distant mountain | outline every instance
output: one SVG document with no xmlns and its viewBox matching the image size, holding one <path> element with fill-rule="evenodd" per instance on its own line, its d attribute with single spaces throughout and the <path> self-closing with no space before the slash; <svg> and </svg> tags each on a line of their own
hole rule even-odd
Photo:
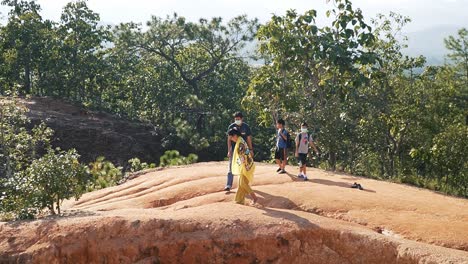
<svg viewBox="0 0 468 264">
<path fill-rule="evenodd" d="M 444 39 L 451 35 L 457 35 L 458 30 L 462 28 L 461 26 L 448 25 L 444 26 L 440 26 L 424 30 L 414 32 L 406 33 L 402 33 L 409 38 L 408 43 L 408 48 L 403 52 L 407 55 L 413 56 L 417 56 L 421 55 L 425 56 L 427 60 L 427 64 L 432 65 L 439 65 L 444 63 L 445 57 L 448 52 L 446 48 L 444 43 Z"/>
</svg>

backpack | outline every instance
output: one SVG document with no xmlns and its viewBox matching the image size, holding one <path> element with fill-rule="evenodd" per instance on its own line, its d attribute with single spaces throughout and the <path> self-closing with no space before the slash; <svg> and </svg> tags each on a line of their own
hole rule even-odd
<svg viewBox="0 0 468 264">
<path fill-rule="evenodd" d="M 303 133 L 299 133 L 298 138 L 300 143 L 301 140 L 302 134 Z M 310 141 L 310 135 L 311 134 L 307 133 L 308 140 Z"/>
<path fill-rule="evenodd" d="M 287 135 L 286 144 L 287 146 L 285 147 L 289 149 L 292 148 L 293 144 L 293 140 L 292 140 L 289 132 L 287 132 L 287 133 L 286 137 Z"/>
</svg>

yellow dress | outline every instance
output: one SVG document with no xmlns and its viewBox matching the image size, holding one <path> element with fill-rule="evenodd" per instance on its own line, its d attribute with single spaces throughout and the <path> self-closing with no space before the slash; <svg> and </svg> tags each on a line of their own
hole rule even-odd
<svg viewBox="0 0 468 264">
<path fill-rule="evenodd" d="M 255 165 L 249 149 L 248 145 L 243 138 L 239 136 L 234 149 L 232 163 L 232 173 L 239 176 L 239 180 L 238 189 L 236 193 L 235 201 L 240 204 L 244 204 L 245 200 L 245 196 L 253 192 L 249 184 L 253 183 L 253 178 L 255 169 Z"/>
</svg>

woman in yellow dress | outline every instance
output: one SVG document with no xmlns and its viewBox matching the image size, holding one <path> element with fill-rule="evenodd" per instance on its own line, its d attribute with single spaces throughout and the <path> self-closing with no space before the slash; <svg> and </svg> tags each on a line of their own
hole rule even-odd
<svg viewBox="0 0 468 264">
<path fill-rule="evenodd" d="M 249 184 L 252 184 L 255 169 L 255 165 L 248 145 L 242 137 L 240 131 L 233 127 L 228 133 L 232 141 L 236 144 L 234 149 L 232 163 L 232 171 L 234 175 L 239 175 L 239 179 L 238 188 L 235 199 L 236 203 L 241 204 L 245 204 L 245 195 L 250 195 L 252 199 L 254 204 L 257 202 L 257 197 L 251 188 Z"/>
</svg>

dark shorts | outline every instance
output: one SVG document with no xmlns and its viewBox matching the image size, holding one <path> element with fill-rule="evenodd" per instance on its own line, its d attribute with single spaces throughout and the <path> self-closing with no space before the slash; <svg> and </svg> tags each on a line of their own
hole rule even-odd
<svg viewBox="0 0 468 264">
<path fill-rule="evenodd" d="M 307 154 L 299 153 L 299 155 L 298 159 L 299 165 L 300 167 L 305 166 L 306 166 L 307 162 Z"/>
<path fill-rule="evenodd" d="M 286 148 L 279 148 L 277 147 L 275 151 L 275 159 L 284 160 L 285 160 L 286 154 Z"/>
</svg>

